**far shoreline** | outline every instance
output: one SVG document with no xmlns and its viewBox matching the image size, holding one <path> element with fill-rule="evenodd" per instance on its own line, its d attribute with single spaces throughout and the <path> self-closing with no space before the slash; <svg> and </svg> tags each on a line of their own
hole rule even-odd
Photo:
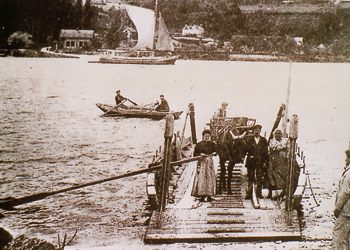
<svg viewBox="0 0 350 250">
<path fill-rule="evenodd" d="M 319 54 L 305 55 L 306 54 L 282 55 L 277 55 L 273 53 L 253 53 L 241 54 L 229 52 L 217 51 L 204 51 L 195 50 L 191 51 L 174 51 L 172 55 L 178 56 L 178 60 L 194 60 L 217 61 L 238 61 L 261 62 L 287 62 L 312 63 L 350 63 L 350 59 L 343 56 L 327 56 Z M 25 49 L 20 49 L 16 50 L 4 50 L 0 57 L 9 57 L 32 58 L 65 58 L 80 59 L 80 56 L 86 56 L 96 57 L 98 54 L 90 53 L 84 53 L 78 54 L 54 52 L 46 52 L 41 50 Z"/>
</svg>

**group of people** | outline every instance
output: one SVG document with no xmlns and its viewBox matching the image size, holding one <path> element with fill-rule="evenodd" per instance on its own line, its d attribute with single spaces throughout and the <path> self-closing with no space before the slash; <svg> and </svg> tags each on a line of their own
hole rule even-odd
<svg viewBox="0 0 350 250">
<path fill-rule="evenodd" d="M 256 194 L 258 198 L 263 198 L 262 191 L 263 188 L 267 188 L 269 192 L 267 198 L 273 198 L 272 191 L 280 189 L 283 192 L 277 198 L 284 195 L 286 186 L 286 182 L 288 161 L 288 150 L 289 146 L 288 139 L 282 137 L 282 132 L 279 128 L 274 131 L 274 137 L 268 142 L 266 138 L 260 135 L 262 127 L 261 125 L 255 125 L 253 128 L 253 135 L 245 137 L 246 164 L 248 179 L 248 187 L 246 191 L 246 199 L 252 199 L 253 185 L 256 184 Z M 212 196 L 215 192 L 216 179 L 215 172 L 211 157 L 207 157 L 198 161 L 197 171 L 192 191 L 192 195 L 200 198 L 200 201 L 212 201 Z M 202 141 L 197 144 L 194 149 L 194 156 L 198 156 L 202 154 L 212 154 L 216 152 L 216 144 L 211 139 L 211 130 L 205 129 L 202 134 Z"/>
<path fill-rule="evenodd" d="M 158 100 L 154 105 L 153 109 L 156 111 L 162 111 L 167 112 L 171 110 L 167 101 L 164 97 L 164 95 L 160 95 L 160 99 L 161 101 L 159 104 Z M 131 100 L 121 95 L 121 91 L 117 89 L 115 98 L 116 106 L 123 108 L 127 108 L 127 106 L 123 104 L 123 103 L 128 100 L 129 101 Z M 137 104 L 131 101 L 135 106 Z"/>
<path fill-rule="evenodd" d="M 269 141 L 260 135 L 262 126 L 260 125 L 255 125 L 253 132 L 254 133 L 253 137 L 248 137 L 247 142 L 247 151 L 248 151 L 246 164 L 248 175 L 248 189 L 246 198 L 250 200 L 252 193 L 252 189 L 253 183 L 257 183 L 256 194 L 258 198 L 263 198 L 262 193 L 262 188 L 264 187 L 268 189 L 268 193 L 267 198 L 273 198 L 272 191 L 275 190 L 282 190 L 282 192 L 274 198 L 282 198 L 286 192 L 286 183 L 288 174 L 289 140 L 283 136 L 282 130 L 278 128 L 275 129 L 273 138 Z M 295 170 L 293 171 L 292 184 L 293 193 L 296 188 L 300 172 L 298 165 L 294 163 Z"/>
<path fill-rule="evenodd" d="M 246 147 L 247 155 L 246 164 L 248 179 L 248 186 L 245 199 L 251 199 L 252 197 L 253 185 L 256 184 L 256 194 L 257 198 L 263 198 L 262 191 L 263 188 L 268 188 L 268 193 L 267 198 L 273 198 L 272 190 L 283 190 L 276 198 L 284 197 L 286 185 L 288 162 L 288 154 L 289 142 L 288 138 L 283 138 L 281 129 L 275 129 L 273 138 L 268 142 L 266 138 L 260 135 L 262 127 L 261 125 L 255 125 L 253 128 L 253 136 L 247 137 L 246 142 Z"/>
</svg>

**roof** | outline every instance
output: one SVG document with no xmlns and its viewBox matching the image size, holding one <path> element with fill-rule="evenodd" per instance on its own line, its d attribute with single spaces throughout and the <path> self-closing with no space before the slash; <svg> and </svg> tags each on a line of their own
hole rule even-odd
<svg viewBox="0 0 350 250">
<path fill-rule="evenodd" d="M 243 14 L 261 12 L 265 14 L 321 14 L 332 11 L 332 8 L 329 7 L 329 2 L 319 1 L 317 5 L 313 2 L 302 2 L 298 0 L 294 0 L 296 1 L 292 4 L 285 4 L 281 5 L 281 4 L 251 5 L 240 5 L 239 7 Z"/>
<path fill-rule="evenodd" d="M 106 5 L 105 1 L 103 0 L 92 0 L 91 3 L 93 5 Z"/>
<path fill-rule="evenodd" d="M 94 30 L 74 30 L 62 29 L 60 34 L 60 38 L 93 38 L 94 36 Z"/>
</svg>

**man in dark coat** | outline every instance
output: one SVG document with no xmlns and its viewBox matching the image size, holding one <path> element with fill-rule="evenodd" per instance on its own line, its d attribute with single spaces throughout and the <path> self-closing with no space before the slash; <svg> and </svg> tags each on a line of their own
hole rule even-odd
<svg viewBox="0 0 350 250">
<path fill-rule="evenodd" d="M 116 92 L 117 96 L 116 94 L 115 99 L 116 105 L 120 104 L 121 102 L 127 99 L 128 98 L 123 97 L 120 93 L 120 90 L 117 90 Z"/>
<path fill-rule="evenodd" d="M 164 95 L 160 95 L 161 103 L 154 109 L 157 111 L 166 111 L 166 112 L 170 111 L 170 109 L 167 101 L 165 100 Z"/>
<path fill-rule="evenodd" d="M 248 176 L 248 188 L 246 194 L 246 199 L 251 199 L 252 197 L 253 186 L 255 182 L 257 185 L 256 193 L 258 198 L 263 198 L 262 193 L 262 188 L 264 183 L 267 179 L 268 159 L 268 143 L 265 137 L 260 136 L 262 125 L 255 125 L 253 129 L 254 136 L 248 137 L 246 141 L 247 157 L 246 164 Z"/>
</svg>

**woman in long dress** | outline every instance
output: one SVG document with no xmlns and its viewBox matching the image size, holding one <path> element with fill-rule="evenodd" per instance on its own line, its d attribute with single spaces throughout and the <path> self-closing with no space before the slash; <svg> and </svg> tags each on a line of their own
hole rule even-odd
<svg viewBox="0 0 350 250">
<path fill-rule="evenodd" d="M 203 159 L 198 161 L 197 166 L 197 170 L 195 176 L 194 183 L 192 191 L 192 196 L 200 197 L 200 201 L 204 202 L 206 197 L 208 202 L 213 200 L 211 196 L 215 194 L 216 179 L 215 170 L 212 157 L 206 157 Z M 211 139 L 211 130 L 205 129 L 202 133 L 203 140 L 196 144 L 194 151 L 194 156 L 206 155 L 216 152 L 216 145 Z"/>
</svg>

